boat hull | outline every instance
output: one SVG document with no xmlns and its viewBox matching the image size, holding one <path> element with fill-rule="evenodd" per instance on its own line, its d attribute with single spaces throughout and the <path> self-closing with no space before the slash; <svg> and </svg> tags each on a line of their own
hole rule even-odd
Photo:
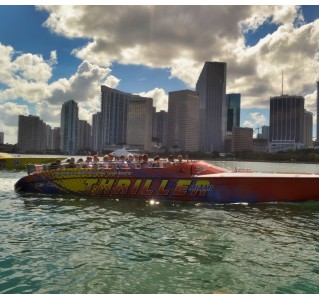
<svg viewBox="0 0 319 300">
<path fill-rule="evenodd" d="M 118 198 L 139 198 L 181 201 L 194 201 L 218 203 L 245 203 L 278 202 L 315 201 L 319 201 L 319 175 L 285 174 L 237 173 L 199 174 L 204 172 L 200 171 L 194 174 L 194 167 L 184 167 L 172 177 L 168 170 L 157 171 L 153 169 L 146 170 L 116 169 L 71 169 L 37 172 L 22 178 L 15 185 L 16 191 L 33 192 L 55 194 L 65 194 Z"/>
</svg>

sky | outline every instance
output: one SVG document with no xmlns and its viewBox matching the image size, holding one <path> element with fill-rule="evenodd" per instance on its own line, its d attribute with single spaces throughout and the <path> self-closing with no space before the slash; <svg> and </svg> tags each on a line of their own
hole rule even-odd
<svg viewBox="0 0 319 300">
<path fill-rule="evenodd" d="M 92 114 L 101 110 L 101 84 L 126 92 L 152 97 L 157 111 L 168 109 L 168 92 L 186 89 L 194 90 L 205 61 L 221 61 L 227 63 L 227 82 L 226 93 L 241 93 L 241 126 L 254 128 L 256 134 L 260 126 L 269 125 L 269 98 L 282 94 L 282 71 L 284 94 L 305 96 L 305 109 L 314 114 L 314 124 L 316 124 L 316 82 L 319 78 L 319 6 L 309 5 L 273 5 L 210 5 L 206 4 L 196 5 L 157 5 L 156 1 L 140 5 L 80 5 L 61 1 L 60 5 L 29 5 L 0 3 L 0 131 L 4 133 L 4 143 L 17 143 L 18 115 L 36 115 L 53 127 L 59 127 L 61 107 L 65 101 L 73 99 L 79 104 L 79 118 L 92 124 Z"/>
</svg>

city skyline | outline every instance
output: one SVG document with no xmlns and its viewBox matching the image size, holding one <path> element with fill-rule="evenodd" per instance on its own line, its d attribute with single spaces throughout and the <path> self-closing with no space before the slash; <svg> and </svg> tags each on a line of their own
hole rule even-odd
<svg viewBox="0 0 319 300">
<path fill-rule="evenodd" d="M 36 115 L 53 127 L 60 127 L 60 105 L 73 98 L 79 105 L 79 118 L 92 124 L 92 114 L 101 111 L 100 99 L 100 86 L 104 84 L 122 91 L 152 98 L 157 109 L 167 110 L 169 92 L 187 89 L 195 90 L 196 82 L 205 61 L 223 61 L 227 63 L 227 80 L 226 93 L 241 93 L 241 125 L 254 128 L 269 124 L 269 97 L 281 95 L 281 75 L 284 70 L 284 94 L 299 95 L 305 97 L 305 108 L 314 114 L 314 124 L 316 124 L 316 84 L 318 77 L 319 6 L 193 6 L 67 6 L 13 6 L 0 6 L 0 67 L 0 126 L 6 143 L 17 143 L 18 115 Z"/>
</svg>

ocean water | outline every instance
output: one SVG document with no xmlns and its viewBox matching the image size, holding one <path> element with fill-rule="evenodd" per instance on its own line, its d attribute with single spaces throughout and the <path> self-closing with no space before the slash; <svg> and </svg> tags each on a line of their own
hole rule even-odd
<svg viewBox="0 0 319 300">
<path fill-rule="evenodd" d="M 177 294 L 192 293 L 207 294 L 220 293 L 241 294 L 245 293 L 260 294 L 319 294 L 319 202 L 309 202 L 297 204 L 288 204 L 219 205 L 161 202 L 137 199 L 109 199 L 38 195 L 22 195 L 14 192 L 14 183 L 26 172 L 0 171 L 0 294 L 56 293 L 155 294 L 162 293 Z M 219 162 L 224 167 L 246 167 L 263 171 L 273 170 L 288 171 L 319 172 L 319 166 L 310 164 L 287 164 Z"/>
</svg>

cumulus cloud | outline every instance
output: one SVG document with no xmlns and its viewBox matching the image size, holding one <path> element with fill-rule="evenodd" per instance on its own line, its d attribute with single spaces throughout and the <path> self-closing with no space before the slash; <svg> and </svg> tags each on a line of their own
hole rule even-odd
<svg viewBox="0 0 319 300">
<path fill-rule="evenodd" d="M 152 90 L 151 91 L 138 93 L 139 96 L 153 98 L 153 106 L 156 107 L 156 111 L 164 110 L 167 111 L 168 109 L 168 95 L 166 94 L 164 89 L 160 88 L 156 88 Z"/>
<path fill-rule="evenodd" d="M 0 108 L 4 110 L 6 105 L 16 105 L 12 101 L 22 99 L 28 103 L 35 105 L 37 115 L 46 122 L 53 126 L 60 126 L 60 117 L 61 105 L 66 101 L 73 99 L 79 104 L 81 115 L 91 122 L 90 118 L 87 114 L 97 112 L 100 108 L 100 84 L 106 84 L 111 87 L 116 88 L 120 80 L 110 74 L 111 70 L 108 68 L 95 65 L 85 61 L 80 64 L 75 74 L 68 78 L 62 78 L 49 84 L 49 80 L 52 76 L 52 66 L 58 63 L 56 50 L 52 50 L 48 61 L 44 60 L 42 56 L 29 53 L 20 53 L 16 51 L 10 46 L 6 46 L 0 43 L 0 83 L 4 86 L 0 91 L 0 100 L 5 104 Z M 8 122 L 11 120 L 3 117 L 1 122 Z M 2 114 L 7 115 L 7 110 Z M 8 109 L 9 112 L 14 110 Z"/>
<path fill-rule="evenodd" d="M 116 88 L 120 80 L 114 76 L 109 74 L 111 70 L 108 68 L 98 66 L 85 61 L 83 61 L 79 66 L 76 73 L 69 78 L 70 79 L 63 78 L 54 82 L 48 86 L 49 94 L 37 107 L 37 114 L 47 120 L 51 120 L 51 124 L 55 121 L 56 126 L 59 126 L 59 121 L 60 111 L 63 103 L 71 99 L 75 100 L 78 104 L 79 108 L 79 115 L 80 119 L 85 120 L 91 123 L 92 114 L 100 111 L 101 101 L 101 85 L 105 84 L 113 88 Z M 53 114 L 50 112 L 55 111 Z"/>
<path fill-rule="evenodd" d="M 258 112 L 252 112 L 254 113 L 250 113 L 251 118 L 253 119 L 255 124 L 260 125 L 265 125 L 266 123 L 266 117 L 262 114 Z"/>
<path fill-rule="evenodd" d="M 0 63 L 0 82 L 6 87 L 0 90 L 0 101 L 4 101 L 10 99 L 14 99 L 21 98 L 30 103 L 36 103 L 47 94 L 47 83 L 52 75 L 52 68 L 49 62 L 45 61 L 41 55 L 35 55 L 30 53 L 22 54 L 17 52 L 10 46 L 6 46 L 0 43 L 0 54 L 1 58 Z"/>
<path fill-rule="evenodd" d="M 17 141 L 18 115 L 29 115 L 29 109 L 27 105 L 21 105 L 11 102 L 6 102 L 8 103 L 0 104 L 0 108 L 1 116 L 0 125 L 1 131 L 5 133 L 5 143 L 15 144 Z"/>
<path fill-rule="evenodd" d="M 251 7 L 251 15 L 247 18 L 241 22 L 242 29 L 245 33 L 250 30 L 254 31 L 266 22 L 272 22 L 276 24 L 295 23 L 299 25 L 303 23 L 304 19 L 299 6 L 291 6 L 287 5 L 279 6 L 274 6 L 270 5 L 264 6 L 255 6 Z"/>
<path fill-rule="evenodd" d="M 111 69 L 97 66 L 86 61 L 83 61 L 79 66 L 76 73 L 68 79 L 64 78 L 56 81 L 49 85 L 49 96 L 45 97 L 45 100 L 51 103 L 60 105 L 64 102 L 68 100 L 73 99 L 78 103 L 85 102 L 85 103 L 93 101 L 97 96 L 100 97 L 100 86 L 102 83 L 109 82 L 114 84 L 112 85 L 116 85 L 116 79 L 113 75 L 111 79 L 107 78 Z"/>
<path fill-rule="evenodd" d="M 133 6 L 76 6 L 68 9 L 60 6 L 54 6 L 40 7 L 51 13 L 45 25 L 56 33 L 69 37 L 84 37 L 93 39 L 86 46 L 73 52 L 80 58 L 89 60 L 100 65 L 107 65 L 114 60 L 125 64 L 130 63 L 146 65 L 152 67 L 170 67 L 174 59 L 182 57 L 202 62 L 222 55 L 222 47 L 229 42 L 236 42 L 241 36 L 241 29 L 239 23 L 250 16 L 251 8 L 246 6 Z"/>
</svg>

